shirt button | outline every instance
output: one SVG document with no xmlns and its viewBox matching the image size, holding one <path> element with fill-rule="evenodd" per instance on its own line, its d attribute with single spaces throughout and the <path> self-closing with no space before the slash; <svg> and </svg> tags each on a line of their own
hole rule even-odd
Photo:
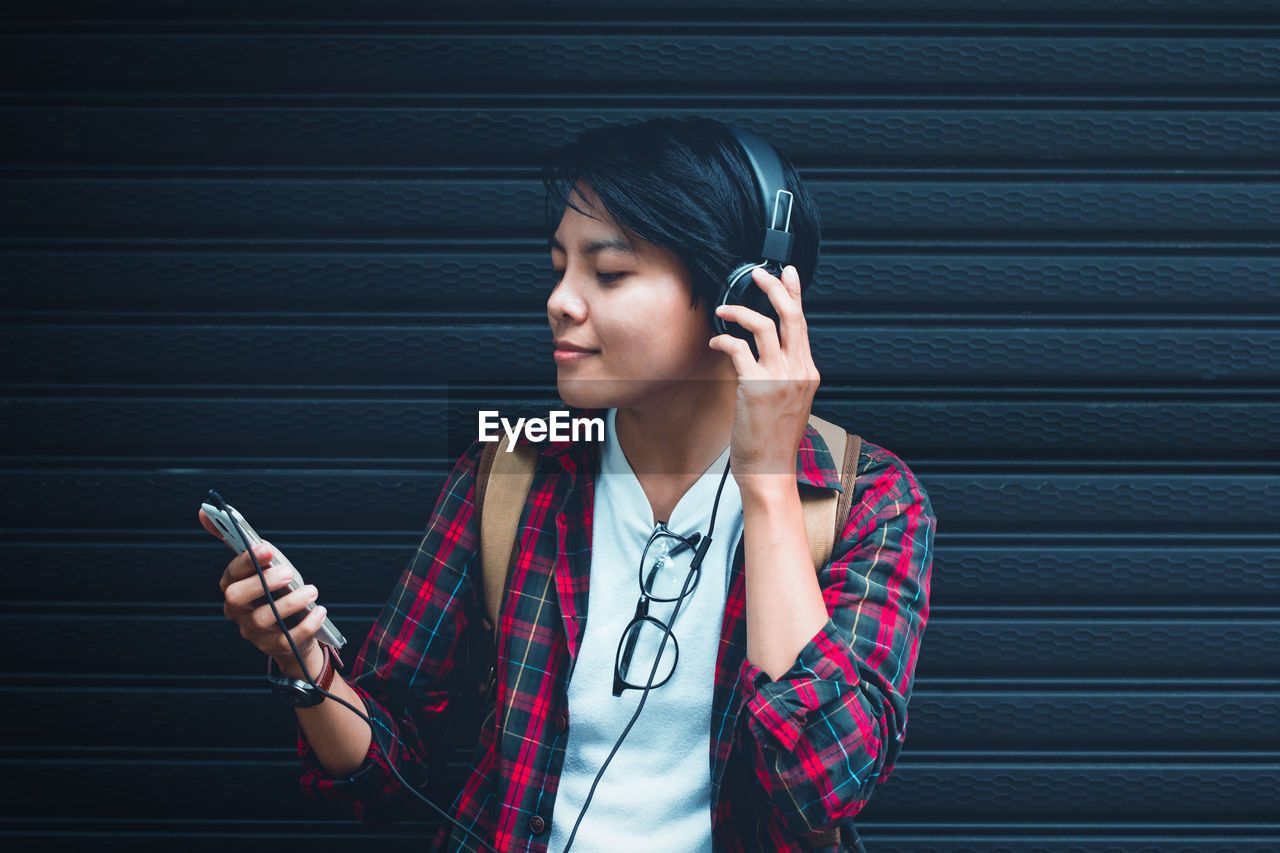
<svg viewBox="0 0 1280 853">
<path fill-rule="evenodd" d="M 538 815 L 535 815 L 530 818 L 529 825 L 530 830 L 535 834 L 540 834 L 544 832 L 547 823 L 544 818 Z"/>
<path fill-rule="evenodd" d="M 564 733 L 567 729 L 569 725 L 568 715 L 564 712 L 558 712 L 554 718 L 554 725 L 558 733 Z"/>
</svg>

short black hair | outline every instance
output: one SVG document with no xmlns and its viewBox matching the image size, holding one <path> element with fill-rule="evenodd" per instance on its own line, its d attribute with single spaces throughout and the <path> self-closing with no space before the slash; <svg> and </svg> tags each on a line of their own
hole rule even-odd
<svg viewBox="0 0 1280 853">
<path fill-rule="evenodd" d="M 547 225 L 554 232 L 567 206 L 590 216 L 574 199 L 579 180 L 589 185 L 614 221 L 627 232 L 677 254 L 691 272 L 695 304 L 716 304 L 728 275 L 742 263 L 759 261 L 765 218 L 753 171 L 730 129 L 719 121 L 703 118 L 663 118 L 628 124 L 614 124 L 590 130 L 550 154 L 543 168 Z M 804 288 L 815 272 L 820 246 L 820 225 L 817 209 L 792 162 L 778 150 L 787 185 L 795 193 L 790 227 L 795 238 L 792 259 Z"/>
</svg>

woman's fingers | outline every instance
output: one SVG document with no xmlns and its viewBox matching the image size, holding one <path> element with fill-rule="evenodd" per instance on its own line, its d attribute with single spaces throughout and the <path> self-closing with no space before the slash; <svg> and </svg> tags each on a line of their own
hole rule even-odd
<svg viewBox="0 0 1280 853">
<path fill-rule="evenodd" d="M 727 322 L 738 324 L 751 333 L 754 337 L 761 361 L 773 361 L 778 354 L 780 348 L 776 325 L 771 319 L 752 309 L 739 305 L 721 305 L 716 308 L 717 315 Z"/>
<path fill-rule="evenodd" d="M 287 619 L 301 611 L 316 600 L 319 592 L 315 586 L 308 584 L 297 589 L 280 598 L 275 600 L 276 610 L 282 619 Z M 250 615 L 250 623 L 260 631 L 280 631 L 279 627 L 274 614 L 268 603 L 253 609 Z"/>
<path fill-rule="evenodd" d="M 257 568 L 253 563 L 248 552 L 243 552 L 229 562 L 219 582 L 219 586 L 224 592 L 232 585 L 241 580 L 257 574 Z M 269 542 L 262 542 L 252 549 L 259 565 L 265 570 L 270 562 L 274 553 Z"/>
<path fill-rule="evenodd" d="M 794 266 L 789 265 L 783 269 L 781 279 L 762 268 L 753 269 L 753 280 L 766 294 L 779 317 L 777 332 L 780 349 L 806 355 L 809 349 L 806 323 L 800 299 L 800 279 Z"/>
<path fill-rule="evenodd" d="M 228 563 L 218 583 L 224 595 L 223 614 L 237 624 L 241 635 L 263 652 L 277 659 L 284 671 L 292 672 L 295 667 L 294 654 L 289 642 L 290 636 L 303 658 L 315 658 L 316 637 L 326 618 L 326 608 L 313 606 L 318 597 L 318 589 L 310 584 L 285 592 L 294 580 L 294 572 L 286 565 L 269 565 L 275 553 L 270 543 L 264 541 L 254 547 L 252 553 L 257 559 L 257 566 L 248 552 L 239 554 Z M 202 509 L 199 514 L 201 525 L 215 535 L 222 536 Z M 263 580 L 275 605 L 274 612 L 263 593 Z M 278 621 L 277 614 L 289 629 L 287 638 Z M 262 578 L 258 574 L 259 565 L 262 569 Z"/>
<path fill-rule="evenodd" d="M 327 615 L 327 610 L 322 606 L 317 606 L 297 625 L 290 629 L 288 633 L 305 660 L 313 644 L 317 642 L 314 638 L 320 629 Z M 278 662 L 282 659 L 287 660 L 294 656 L 288 640 L 282 631 L 273 635 L 268 641 L 269 647 L 258 646 L 266 653 L 277 658 Z M 318 670 L 310 672 L 313 677 L 318 676 Z"/>
<path fill-rule="evenodd" d="M 752 354 L 746 341 L 728 334 L 721 334 L 711 338 L 709 342 L 710 348 L 720 351 L 729 356 L 739 377 L 745 378 L 757 376 L 761 369 Z"/>
<path fill-rule="evenodd" d="M 778 324 L 754 310 L 738 305 L 717 306 L 717 314 L 726 321 L 738 323 L 754 335 L 760 356 L 759 361 L 751 359 L 751 363 L 775 374 L 775 378 L 816 379 L 816 369 L 813 364 L 806 322 L 800 303 L 800 280 L 795 268 L 789 265 L 782 272 L 781 279 L 760 268 L 753 270 L 754 280 L 767 295 L 779 316 Z M 713 343 L 713 347 L 732 356 L 740 377 L 753 376 L 746 371 L 748 365 L 744 358 L 734 357 L 734 350 Z M 750 357 L 749 348 L 736 348 Z"/>
<path fill-rule="evenodd" d="M 206 530 L 220 540 L 226 542 L 221 532 L 203 510 L 204 509 L 198 509 L 198 517 L 201 524 Z"/>
<path fill-rule="evenodd" d="M 798 272 L 794 266 L 789 265 L 783 270 L 782 282 L 791 298 L 784 311 L 780 311 L 781 335 L 794 345 L 797 354 L 807 358 L 810 356 L 810 343 L 807 330 L 807 322 L 801 302 L 801 284 Z"/>
<path fill-rule="evenodd" d="M 229 585 L 224 592 L 227 607 L 234 609 L 243 609 L 253 606 L 256 601 L 263 596 L 262 581 L 255 573 L 252 577 L 244 578 Z M 286 587 L 293 577 L 293 573 L 287 566 L 277 565 L 263 570 L 268 589 L 274 591 Z"/>
</svg>

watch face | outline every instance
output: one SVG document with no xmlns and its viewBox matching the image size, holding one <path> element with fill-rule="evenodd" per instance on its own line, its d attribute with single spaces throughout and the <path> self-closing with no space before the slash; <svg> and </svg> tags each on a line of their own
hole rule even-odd
<svg viewBox="0 0 1280 853">
<path fill-rule="evenodd" d="M 324 697 L 304 682 L 287 679 L 272 679 L 271 683 L 273 694 L 281 701 L 293 707 L 310 707 L 316 705 Z"/>
</svg>

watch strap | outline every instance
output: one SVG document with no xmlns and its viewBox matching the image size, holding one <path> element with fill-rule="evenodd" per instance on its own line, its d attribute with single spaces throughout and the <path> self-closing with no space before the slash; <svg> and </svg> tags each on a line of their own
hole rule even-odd
<svg viewBox="0 0 1280 853">
<path fill-rule="evenodd" d="M 327 644 L 320 643 L 324 656 L 321 673 L 316 679 L 316 684 L 321 691 L 328 692 L 333 682 L 337 668 L 343 666 L 342 662 L 334 648 Z"/>
</svg>

